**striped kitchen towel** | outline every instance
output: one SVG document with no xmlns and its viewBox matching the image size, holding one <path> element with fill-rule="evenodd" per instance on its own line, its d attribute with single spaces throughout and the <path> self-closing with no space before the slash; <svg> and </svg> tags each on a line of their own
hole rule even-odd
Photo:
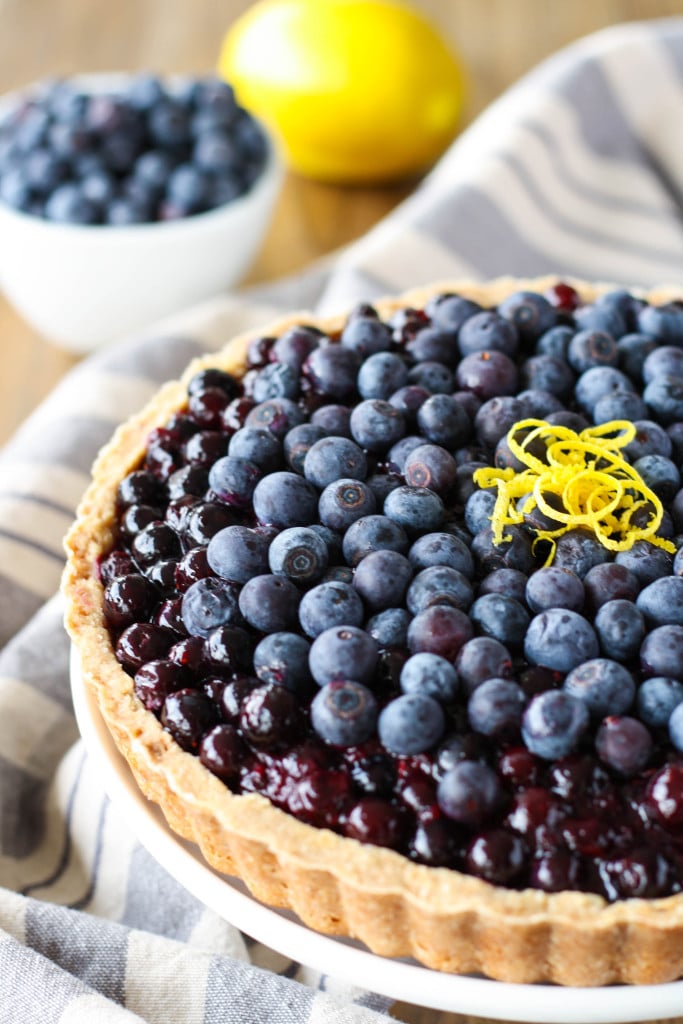
<svg viewBox="0 0 683 1024">
<path fill-rule="evenodd" d="M 0 459 L 0 945 L 0 1024 L 89 1021 L 229 1024 L 319 1022 L 347 1024 L 384 1020 L 390 1001 L 321 975 L 247 939 L 160 868 L 139 844 L 121 810 L 105 798 L 96 768 L 78 740 L 69 691 L 68 647 L 56 592 L 63 561 L 61 543 L 97 450 L 121 420 L 140 406 L 164 379 L 178 374 L 189 359 L 285 309 L 308 307 L 327 313 L 355 302 L 441 278 L 557 273 L 643 286 L 683 280 L 683 18 L 610 29 L 573 46 L 543 64 L 493 105 L 457 142 L 409 200 L 359 242 L 297 278 L 213 302 L 128 343 L 91 358 L 71 373 L 7 446 Z"/>
</svg>

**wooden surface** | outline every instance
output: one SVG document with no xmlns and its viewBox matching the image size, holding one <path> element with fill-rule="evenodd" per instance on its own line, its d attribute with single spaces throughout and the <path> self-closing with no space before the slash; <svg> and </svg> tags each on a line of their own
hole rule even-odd
<svg viewBox="0 0 683 1024">
<path fill-rule="evenodd" d="M 220 38 L 232 20 L 250 4 L 242 0 L 67 0 L 0 0 L 0 93 L 44 77 L 75 72 L 126 69 L 206 73 L 215 64 Z M 683 13 L 681 0 L 455 0 L 416 0 L 417 6 L 430 15 L 461 54 L 469 73 L 469 90 L 463 127 L 505 88 L 537 62 L 578 37 L 617 22 Z M 288 177 L 268 238 L 248 280 L 263 281 L 304 266 L 311 260 L 360 235 L 407 194 L 410 186 L 342 189 Z M 12 311 L 0 295 L 0 343 L 4 365 L 0 380 L 0 443 L 4 442 L 25 416 L 75 362 L 75 358 L 45 342 Z M 399 1004 L 395 1015 L 410 1024 L 465 1024 L 473 1019 Z"/>
</svg>

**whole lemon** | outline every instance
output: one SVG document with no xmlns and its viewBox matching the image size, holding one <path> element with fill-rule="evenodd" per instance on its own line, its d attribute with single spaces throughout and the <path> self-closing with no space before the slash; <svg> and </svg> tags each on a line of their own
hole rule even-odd
<svg viewBox="0 0 683 1024">
<path fill-rule="evenodd" d="M 304 175 L 321 180 L 352 183 L 382 181 L 409 176 L 428 168 L 452 139 L 462 104 L 463 76 L 458 61 L 431 24 L 413 8 L 393 0 L 261 0 L 237 20 L 224 39 L 218 71 L 235 86 L 238 99 L 273 131 L 280 141 L 290 166 Z"/>
</svg>

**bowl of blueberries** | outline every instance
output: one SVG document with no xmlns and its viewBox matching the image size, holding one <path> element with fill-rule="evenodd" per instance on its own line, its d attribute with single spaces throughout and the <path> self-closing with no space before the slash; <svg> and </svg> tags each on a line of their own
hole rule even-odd
<svg viewBox="0 0 683 1024">
<path fill-rule="evenodd" d="M 99 74 L 43 83 L 5 98 L 0 107 L 0 287 L 22 315 L 41 333 L 72 351 L 90 351 L 228 289 L 244 275 L 261 245 L 281 183 L 282 169 L 273 143 L 260 124 L 237 103 L 231 86 L 216 77 L 161 79 L 152 75 Z"/>
</svg>

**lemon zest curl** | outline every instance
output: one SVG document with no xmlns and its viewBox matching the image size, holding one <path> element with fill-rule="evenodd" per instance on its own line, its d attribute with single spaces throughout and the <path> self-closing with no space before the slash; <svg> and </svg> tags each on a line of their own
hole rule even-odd
<svg viewBox="0 0 683 1024">
<path fill-rule="evenodd" d="M 553 562 L 557 538 L 573 529 L 582 528 L 591 531 L 604 547 L 613 552 L 629 550 L 640 539 L 673 553 L 676 549 L 671 542 L 657 535 L 663 514 L 662 502 L 620 452 L 635 437 L 636 428 L 630 421 L 618 420 L 587 428 L 579 433 L 562 426 L 535 419 L 525 419 L 513 425 L 506 437 L 511 454 L 527 468 L 521 471 L 510 468 L 480 468 L 473 475 L 473 481 L 483 488 L 498 487 L 498 493 L 491 517 L 494 544 L 498 545 L 511 538 L 503 532 L 507 525 L 521 524 L 536 508 L 549 524 L 547 529 L 532 527 L 535 533 L 534 548 L 541 540 L 550 543 L 550 550 L 545 566 Z M 633 519 L 642 508 L 650 512 L 646 525 L 638 525 Z"/>
</svg>

